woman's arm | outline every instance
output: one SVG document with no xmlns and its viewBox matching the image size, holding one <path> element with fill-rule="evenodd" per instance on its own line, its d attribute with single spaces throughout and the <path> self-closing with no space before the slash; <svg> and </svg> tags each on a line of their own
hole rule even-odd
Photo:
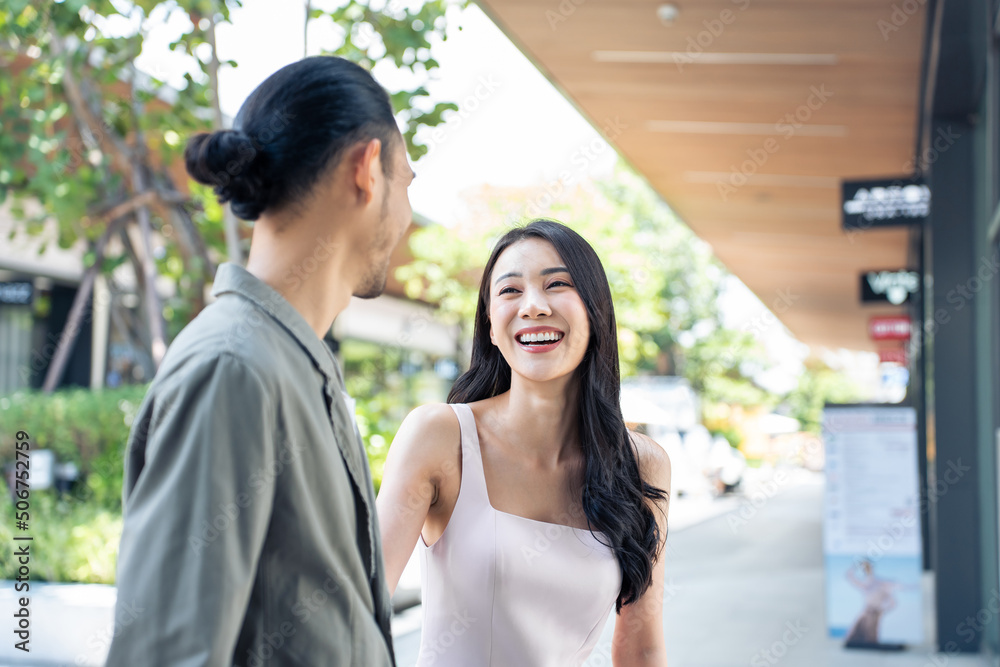
<svg viewBox="0 0 1000 667">
<path fill-rule="evenodd" d="M 855 573 L 855 569 L 859 566 L 855 563 L 850 566 L 846 572 L 846 578 L 850 584 L 851 584 L 856 588 L 862 591 L 866 590 L 865 586 L 860 582 Z"/>
<path fill-rule="evenodd" d="M 667 661 L 662 621 L 664 598 L 664 567 L 667 524 L 668 500 L 658 503 L 647 500 L 652 508 L 659 526 L 660 540 L 657 559 L 653 563 L 652 585 L 634 604 L 623 606 L 616 621 L 612 646 L 612 662 L 617 667 L 629 667 L 644 666 L 666 667 Z M 640 462 L 640 475 L 644 481 L 667 492 L 670 491 L 671 470 L 669 457 L 664 449 L 652 439 L 640 434 L 632 434 L 638 450 Z"/>
<path fill-rule="evenodd" d="M 400 577 L 413 551 L 425 521 L 439 504 L 441 487 L 457 488 L 460 475 L 460 432 L 458 420 L 452 408 L 445 404 L 432 404 L 415 408 L 404 421 L 392 442 L 384 467 L 382 480 L 376 501 L 383 551 L 387 584 L 390 594 L 394 593 Z"/>
</svg>

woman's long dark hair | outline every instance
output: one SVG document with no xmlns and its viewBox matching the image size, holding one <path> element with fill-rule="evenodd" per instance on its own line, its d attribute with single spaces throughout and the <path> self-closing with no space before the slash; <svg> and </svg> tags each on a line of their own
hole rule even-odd
<svg viewBox="0 0 1000 667">
<path fill-rule="evenodd" d="M 646 499 L 664 500 L 668 493 L 641 480 L 637 451 L 629 438 L 620 407 L 620 378 L 616 323 L 609 283 L 599 258 L 587 241 L 567 226 L 547 219 L 535 219 L 525 226 L 511 229 L 498 241 L 485 267 L 479 292 L 470 369 L 457 379 L 448 396 L 448 403 L 469 403 L 498 395 L 510 390 L 511 369 L 498 348 L 491 343 L 489 316 L 491 273 L 501 253 L 516 242 L 531 238 L 542 239 L 552 244 L 568 269 L 587 311 L 590 327 L 589 343 L 583 359 L 575 372 L 579 387 L 578 431 L 585 460 L 582 504 L 591 531 L 603 533 L 616 556 L 622 573 L 622 583 L 615 610 L 636 601 L 651 585 L 653 568 L 661 536 L 656 518 Z"/>
</svg>

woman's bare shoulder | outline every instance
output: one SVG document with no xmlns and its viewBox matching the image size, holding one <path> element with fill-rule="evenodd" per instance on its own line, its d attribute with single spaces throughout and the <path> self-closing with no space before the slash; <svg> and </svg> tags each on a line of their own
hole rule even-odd
<svg viewBox="0 0 1000 667">
<path fill-rule="evenodd" d="M 446 403 L 428 403 L 414 408 L 404 420 L 404 424 L 408 424 L 411 428 L 437 430 L 451 426 L 457 429 L 458 425 L 457 415 L 451 405 Z"/>
<path fill-rule="evenodd" d="M 444 403 L 431 403 L 416 407 L 406 416 L 397 433 L 396 439 L 419 442 L 422 448 L 427 447 L 433 447 L 441 443 L 451 443 L 460 435 L 460 428 L 457 416 L 451 405 Z"/>
<path fill-rule="evenodd" d="M 641 477 L 649 483 L 660 488 L 669 489 L 671 466 L 669 456 L 663 446 L 647 435 L 630 431 L 628 432 L 636 448 L 639 461 Z"/>
</svg>

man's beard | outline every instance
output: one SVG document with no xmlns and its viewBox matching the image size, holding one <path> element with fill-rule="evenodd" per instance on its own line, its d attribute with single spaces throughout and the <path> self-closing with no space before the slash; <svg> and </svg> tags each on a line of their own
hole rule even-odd
<svg viewBox="0 0 1000 667">
<path fill-rule="evenodd" d="M 369 266 L 367 270 L 355 291 L 354 296 L 364 299 L 372 299 L 381 295 L 385 289 L 392 248 L 388 234 L 388 192 L 386 192 L 382 204 L 379 223 L 379 231 L 369 250 L 369 257 L 376 258 L 385 253 L 385 259 Z"/>
<path fill-rule="evenodd" d="M 379 266 L 372 266 L 353 295 L 363 299 L 372 299 L 381 295 L 385 288 L 387 280 L 387 274 L 389 263 L 389 259 L 388 258 Z"/>
</svg>

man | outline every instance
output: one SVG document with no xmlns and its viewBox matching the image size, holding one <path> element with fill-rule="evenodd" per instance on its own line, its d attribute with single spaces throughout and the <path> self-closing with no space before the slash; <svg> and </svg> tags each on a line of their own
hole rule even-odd
<svg viewBox="0 0 1000 667">
<path fill-rule="evenodd" d="M 139 410 L 128 441 L 115 631 L 108 667 L 309 665 L 394 665 L 389 624 L 391 609 L 385 582 L 370 472 L 337 364 L 323 338 L 353 295 L 371 299 L 383 291 L 390 254 L 413 217 L 406 192 L 413 176 L 387 94 L 367 71 L 343 59 L 317 56 L 289 65 L 268 78 L 244 103 L 231 129 L 192 138 L 184 157 L 193 178 L 214 186 L 221 202 L 229 201 L 238 216 L 255 221 L 247 267 L 225 262 L 219 267 L 212 292 L 217 298 L 175 338 Z"/>
</svg>

